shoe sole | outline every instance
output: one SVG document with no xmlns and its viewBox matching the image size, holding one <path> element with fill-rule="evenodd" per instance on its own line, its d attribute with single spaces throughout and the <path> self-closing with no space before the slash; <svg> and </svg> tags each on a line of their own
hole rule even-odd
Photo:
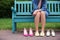
<svg viewBox="0 0 60 40">
<path fill-rule="evenodd" d="M 26 37 L 29 35 L 24 35 Z"/>
</svg>

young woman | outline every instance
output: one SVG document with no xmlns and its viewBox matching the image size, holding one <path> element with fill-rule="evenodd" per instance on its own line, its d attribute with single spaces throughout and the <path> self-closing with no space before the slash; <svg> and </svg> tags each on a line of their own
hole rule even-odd
<svg viewBox="0 0 60 40">
<path fill-rule="evenodd" d="M 38 35 L 43 36 L 45 35 L 44 30 L 44 29 L 46 22 L 46 17 L 48 16 L 49 12 L 49 10 L 48 12 L 46 5 L 47 7 L 47 0 L 32 0 L 33 6 L 33 12 L 32 13 L 35 18 L 34 21 L 36 29 L 35 34 L 35 36 L 40 36 Z M 38 29 L 38 25 L 40 21 L 42 26 L 41 33 L 39 35 Z"/>
<path fill-rule="evenodd" d="M 34 21 L 36 29 L 35 34 L 35 36 L 40 36 L 38 35 L 43 36 L 45 35 L 44 30 L 44 29 L 46 22 L 46 17 L 48 16 L 49 12 L 49 10 L 48 12 L 46 5 L 47 7 L 47 0 L 32 0 L 33 6 L 33 10 L 32 14 L 35 18 Z M 38 29 L 38 25 L 40 21 L 42 25 L 41 33 L 39 35 Z M 24 28 L 24 36 L 28 36 L 28 34 L 26 28 Z M 30 27 L 29 34 L 31 36 L 33 36 L 33 33 L 31 28 Z"/>
</svg>

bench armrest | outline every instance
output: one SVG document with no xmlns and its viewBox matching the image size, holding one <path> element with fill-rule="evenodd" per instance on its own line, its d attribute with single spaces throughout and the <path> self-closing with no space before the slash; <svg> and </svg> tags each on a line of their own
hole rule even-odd
<svg viewBox="0 0 60 40">
<path fill-rule="evenodd" d="M 16 14 L 16 11 L 14 7 L 11 7 L 12 12 L 15 12 Z"/>
</svg>

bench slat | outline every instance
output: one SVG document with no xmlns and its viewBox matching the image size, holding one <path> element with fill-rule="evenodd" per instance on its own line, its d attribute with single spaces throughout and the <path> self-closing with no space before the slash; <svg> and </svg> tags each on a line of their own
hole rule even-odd
<svg viewBox="0 0 60 40">
<path fill-rule="evenodd" d="M 54 9 L 53 8 L 53 2 L 52 5 L 52 13 Z"/>
<path fill-rule="evenodd" d="M 32 4 L 32 2 L 30 1 L 17 1 L 14 3 L 19 4 L 17 3 L 22 4 Z"/>
<path fill-rule="evenodd" d="M 55 4 L 55 13 L 56 11 L 56 2 Z"/>
<path fill-rule="evenodd" d="M 17 16 L 14 18 L 20 19 L 18 18 L 25 19 L 34 19 L 34 16 Z M 47 19 L 60 19 L 60 16 L 48 16 Z"/>
<path fill-rule="evenodd" d="M 23 4 L 21 4 L 21 12 L 23 12 Z"/>
<path fill-rule="evenodd" d="M 14 22 L 34 22 L 34 16 L 18 16 L 13 19 L 15 19 Z M 60 16 L 48 16 L 48 19 L 47 17 L 46 22 L 60 22 Z"/>
<path fill-rule="evenodd" d="M 31 12 L 16 12 L 16 15 L 32 15 Z M 50 15 L 60 15 L 60 12 L 50 12 L 49 16 Z"/>
<path fill-rule="evenodd" d="M 47 3 L 60 3 L 60 1 L 47 1 Z"/>
<path fill-rule="evenodd" d="M 27 12 L 29 12 L 29 4 L 27 4 Z"/>
<path fill-rule="evenodd" d="M 27 3 L 32 3 L 32 1 L 17 1 L 14 3 L 24 3 L 22 4 L 26 3 L 29 4 Z M 47 1 L 47 3 L 60 3 L 60 1 Z"/>
<path fill-rule="evenodd" d="M 32 11 L 33 7 L 32 9 L 32 4 L 30 4 L 30 9 L 31 13 Z"/>
<path fill-rule="evenodd" d="M 18 4 L 18 12 L 20 12 L 20 4 Z"/>
<path fill-rule="evenodd" d="M 25 13 L 27 9 L 26 8 L 26 4 L 24 4 L 24 11 Z"/>
<path fill-rule="evenodd" d="M 33 15 L 29 12 L 16 12 L 16 15 Z"/>
<path fill-rule="evenodd" d="M 59 11 L 60 8 L 59 7 L 59 2 L 58 5 L 58 13 Z"/>
<path fill-rule="evenodd" d="M 60 12 L 50 12 L 49 16 L 50 15 L 60 15 Z"/>
<path fill-rule="evenodd" d="M 23 19 L 25 18 L 21 19 L 18 18 L 13 21 L 15 22 L 34 22 L 34 19 Z M 60 22 L 60 19 L 46 19 L 46 22 Z"/>
</svg>

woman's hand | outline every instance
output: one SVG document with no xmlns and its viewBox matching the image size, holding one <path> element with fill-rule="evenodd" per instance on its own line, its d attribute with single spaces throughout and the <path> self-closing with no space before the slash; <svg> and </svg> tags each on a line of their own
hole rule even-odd
<svg viewBox="0 0 60 40">
<path fill-rule="evenodd" d="M 39 9 L 37 10 L 41 12 L 41 9 Z"/>
<path fill-rule="evenodd" d="M 37 9 L 39 10 L 35 10 L 33 13 L 34 17 L 37 13 L 37 12 L 41 12 L 41 9 Z"/>
<path fill-rule="evenodd" d="M 40 10 L 42 9 L 38 9 L 34 11 L 39 12 L 42 11 Z"/>
</svg>

